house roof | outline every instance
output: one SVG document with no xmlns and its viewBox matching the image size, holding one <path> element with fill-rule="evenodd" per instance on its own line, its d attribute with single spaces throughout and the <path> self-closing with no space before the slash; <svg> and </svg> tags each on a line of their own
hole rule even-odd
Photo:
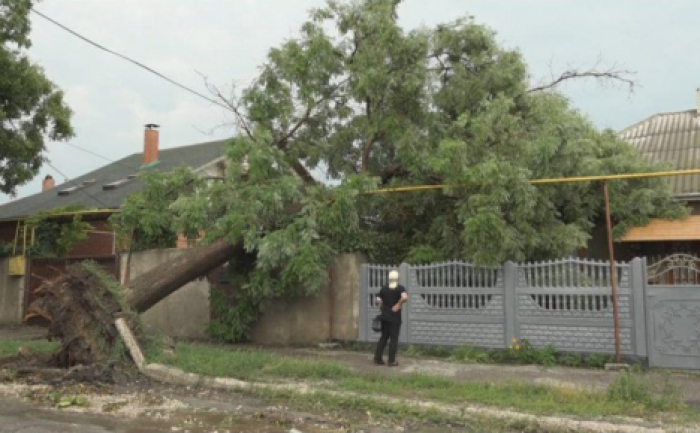
<svg viewBox="0 0 700 433">
<path fill-rule="evenodd" d="M 0 220 L 14 219 L 69 205 L 81 205 L 89 209 L 118 209 L 127 197 L 137 192 L 144 186 L 138 178 L 128 178 L 140 174 L 142 162 L 142 153 L 136 153 L 107 165 L 50 189 L 0 206 Z M 160 149 L 159 154 L 159 163 L 148 170 L 166 171 L 182 166 L 196 169 L 224 156 L 226 140 L 221 140 L 167 149 Z M 104 187 L 112 183 L 112 187 Z"/>
<path fill-rule="evenodd" d="M 678 112 L 657 114 L 621 131 L 618 135 L 640 151 L 646 157 L 657 162 L 666 163 L 673 170 L 700 169 L 700 116 L 697 109 Z M 669 180 L 673 193 L 679 196 L 689 194 L 700 194 L 700 175 L 672 176 Z"/>
</svg>

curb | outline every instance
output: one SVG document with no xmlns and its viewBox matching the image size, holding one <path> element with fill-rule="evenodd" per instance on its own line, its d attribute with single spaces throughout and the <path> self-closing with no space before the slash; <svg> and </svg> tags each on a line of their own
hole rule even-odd
<svg viewBox="0 0 700 433">
<path fill-rule="evenodd" d="M 281 384 L 250 382 L 229 378 L 203 376 L 195 373 L 189 373 L 177 368 L 156 363 L 147 364 L 135 339 L 124 340 L 131 353 L 133 347 L 132 359 L 142 359 L 142 363 L 137 363 L 138 370 L 145 376 L 159 382 L 175 385 L 201 387 L 222 391 L 249 391 L 257 389 L 264 389 L 276 391 L 291 391 L 303 395 L 324 394 L 339 397 L 359 397 L 401 405 L 410 405 L 417 409 L 434 410 L 447 415 L 468 419 L 473 416 L 493 419 L 530 422 L 546 428 L 563 429 L 567 431 L 603 433 L 677 433 L 698 431 L 698 428 L 675 426 L 666 428 L 657 426 L 642 425 L 643 420 L 637 420 L 632 424 L 629 419 L 623 419 L 618 423 L 607 421 L 578 420 L 566 417 L 540 416 L 514 411 L 468 405 L 462 406 L 443 404 L 419 400 L 408 400 L 385 396 L 369 396 L 351 392 L 320 389 L 303 384 Z M 124 322 L 118 328 L 121 335 L 123 328 L 128 337 L 129 329 Z"/>
</svg>

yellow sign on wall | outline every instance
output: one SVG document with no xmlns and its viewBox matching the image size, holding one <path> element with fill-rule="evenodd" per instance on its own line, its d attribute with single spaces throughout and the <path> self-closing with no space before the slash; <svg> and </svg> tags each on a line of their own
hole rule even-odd
<svg viewBox="0 0 700 433">
<path fill-rule="evenodd" d="M 16 255 L 10 257 L 9 264 L 9 276 L 21 276 L 25 275 L 26 263 L 26 257 L 22 255 Z"/>
</svg>

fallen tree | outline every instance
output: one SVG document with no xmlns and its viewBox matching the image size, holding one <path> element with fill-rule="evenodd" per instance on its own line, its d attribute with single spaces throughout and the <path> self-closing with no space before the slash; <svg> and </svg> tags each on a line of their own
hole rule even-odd
<svg viewBox="0 0 700 433">
<path fill-rule="evenodd" d="M 69 267 L 65 273 L 56 279 L 45 283 L 37 289 L 39 298 L 28 307 L 28 316 L 39 316 L 49 321 L 48 338 L 60 342 L 60 348 L 49 360 L 50 366 L 66 368 L 82 365 L 96 365 L 107 368 L 124 353 L 114 321 L 118 314 L 125 315 L 132 325 L 137 328 L 137 314 L 146 311 L 179 288 L 225 263 L 238 253 L 242 253 L 242 242 L 232 245 L 223 239 L 206 246 L 191 248 L 178 257 L 160 265 L 134 279 L 124 288 L 116 280 L 99 269 L 94 263 L 76 264 Z"/>
<path fill-rule="evenodd" d="M 605 74 L 569 72 L 552 83 L 533 88 L 520 53 L 498 46 L 494 32 L 470 18 L 414 31 L 405 31 L 397 22 L 400 0 L 375 0 L 356 2 L 332 2 L 311 14 L 298 36 L 271 50 L 258 79 L 231 100 L 212 86 L 211 90 L 232 110 L 241 134 L 230 141 L 226 154 L 226 175 L 217 181 L 199 178 L 194 172 L 175 171 L 151 176 L 143 172 L 144 190 L 127 198 L 114 222 L 123 234 L 141 233 L 145 239 L 169 240 L 174 232 L 193 238 L 202 231 L 216 242 L 192 251 L 143 275 L 121 288 L 124 304 L 138 313 L 146 310 L 190 280 L 247 251 L 255 263 L 232 263 L 239 289 L 225 324 L 233 342 L 245 335 L 245 327 L 258 317 L 265 300 L 278 296 L 315 294 L 328 283 L 328 267 L 339 251 L 362 251 L 376 262 L 391 263 L 462 259 L 478 264 L 497 264 L 509 260 L 532 260 L 559 257 L 586 246 L 603 207 L 599 186 L 589 183 L 534 187 L 532 179 L 649 171 L 658 169 L 610 131 L 600 131 L 551 88 L 560 82 L 581 77 L 615 78 L 614 70 Z M 611 206 L 618 236 L 628 227 L 647 224 L 650 217 L 676 218 L 686 214 L 661 179 L 642 179 L 613 183 Z M 44 289 L 57 292 L 57 301 L 41 311 L 53 319 L 54 336 L 82 348 L 75 354 L 64 354 L 63 365 L 96 358 L 93 350 L 100 354 L 99 338 L 83 339 L 76 330 L 102 323 L 86 308 L 75 316 L 60 315 L 70 309 L 65 302 L 84 302 L 78 293 L 61 297 L 73 280 L 63 280 L 63 287 L 54 283 Z M 378 187 L 408 187 L 422 184 L 447 185 L 445 189 L 393 196 L 364 194 Z M 325 171 L 333 186 L 317 183 L 311 172 Z M 241 240 L 233 246 L 223 239 Z M 75 327 L 56 320 L 74 321 Z"/>
</svg>

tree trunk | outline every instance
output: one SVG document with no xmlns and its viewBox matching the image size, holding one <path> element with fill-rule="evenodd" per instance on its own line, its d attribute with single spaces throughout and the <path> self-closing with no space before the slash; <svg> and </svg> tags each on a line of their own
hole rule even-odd
<svg viewBox="0 0 700 433">
<path fill-rule="evenodd" d="M 97 377 L 111 369 L 111 362 L 119 352 L 118 332 L 114 323 L 116 314 L 127 312 L 126 319 L 135 323 L 135 317 L 128 314 L 129 309 L 135 313 L 145 312 L 157 303 L 189 282 L 206 274 L 239 254 L 244 254 L 243 240 L 233 245 L 222 239 L 207 246 L 193 248 L 137 277 L 126 287 L 120 287 L 117 281 L 93 264 L 76 264 L 69 267 L 64 275 L 41 286 L 38 292 L 41 296 L 28 307 L 28 316 L 41 316 L 50 322 L 48 338 L 62 343 L 60 349 L 50 357 L 50 365 L 66 368 L 78 365 L 95 365 Z"/>
<path fill-rule="evenodd" d="M 145 312 L 161 300 L 189 282 L 224 264 L 238 254 L 244 254 L 243 243 L 240 239 L 236 245 L 232 245 L 225 240 L 221 239 L 207 246 L 194 248 L 188 250 L 177 258 L 168 261 L 148 271 L 131 281 L 124 289 L 124 297 L 127 304 L 135 311 L 139 313 Z"/>
</svg>

